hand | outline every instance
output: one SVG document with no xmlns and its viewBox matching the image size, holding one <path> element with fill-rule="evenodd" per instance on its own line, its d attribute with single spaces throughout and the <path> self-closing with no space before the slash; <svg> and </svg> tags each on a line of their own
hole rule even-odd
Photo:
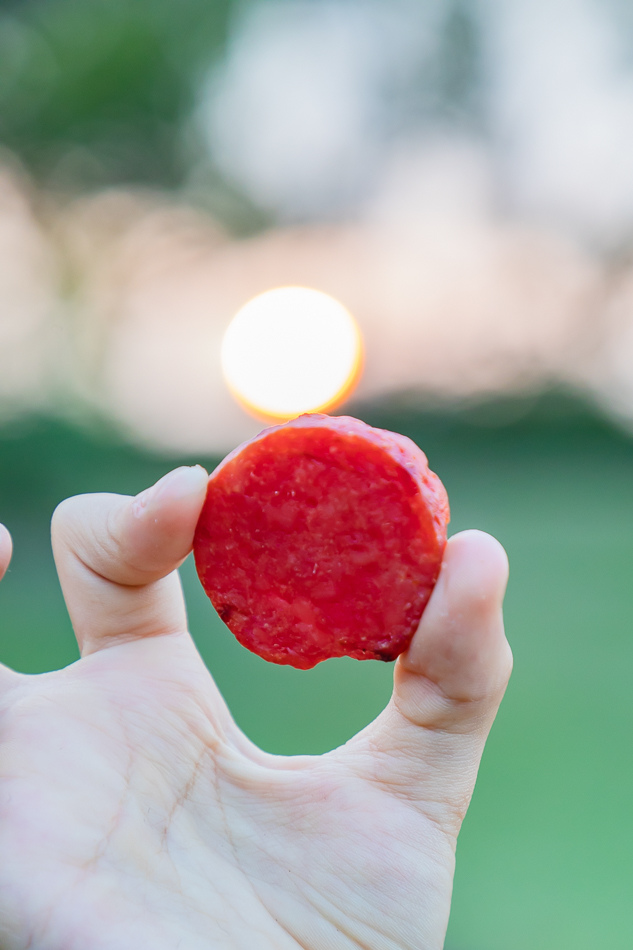
<svg viewBox="0 0 633 950">
<path fill-rule="evenodd" d="M 198 468 L 176 470 L 140 496 L 89 495 L 68 499 L 53 518 L 53 545 L 59 576 L 83 658 L 64 670 L 37 676 L 23 676 L 0 666 L 0 941 L 3 950 L 306 950 L 441 950 L 450 906 L 456 837 L 471 795 L 482 750 L 511 670 L 511 655 L 502 631 L 501 605 L 507 572 L 505 553 L 495 540 L 477 531 L 456 535 L 448 544 L 441 575 L 410 649 L 396 663 L 393 699 L 379 718 L 344 746 L 322 756 L 285 758 L 262 753 L 238 730 L 188 634 L 177 567 L 188 554 L 205 493 L 206 473 Z M 0 578 L 11 559 L 9 533 L 0 526 Z"/>
</svg>

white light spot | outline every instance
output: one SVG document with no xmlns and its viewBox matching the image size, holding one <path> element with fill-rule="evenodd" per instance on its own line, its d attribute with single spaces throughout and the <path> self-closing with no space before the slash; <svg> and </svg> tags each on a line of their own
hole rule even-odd
<svg viewBox="0 0 633 950">
<path fill-rule="evenodd" d="M 238 312 L 227 329 L 222 346 L 222 367 L 230 390 L 247 409 L 266 419 L 288 419 L 305 412 L 331 409 L 348 395 L 358 379 L 363 354 L 360 332 L 352 316 L 338 301 L 319 291 L 301 287 L 284 287 L 265 292 L 252 299 Z"/>
</svg>

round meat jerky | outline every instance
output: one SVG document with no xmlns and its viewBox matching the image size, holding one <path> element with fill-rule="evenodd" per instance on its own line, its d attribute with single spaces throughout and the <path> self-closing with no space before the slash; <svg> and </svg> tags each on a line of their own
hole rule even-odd
<svg viewBox="0 0 633 950">
<path fill-rule="evenodd" d="M 425 455 L 408 438 L 369 426 L 354 418 L 309 414 L 265 431 L 230 454 L 210 476 L 206 499 L 195 534 L 194 552 L 199 578 L 218 613 L 242 644 L 268 661 L 307 669 L 330 657 L 346 655 L 359 659 L 393 660 L 408 647 L 438 576 L 445 545 L 449 511 L 446 493 L 438 477 L 429 470 Z"/>
</svg>

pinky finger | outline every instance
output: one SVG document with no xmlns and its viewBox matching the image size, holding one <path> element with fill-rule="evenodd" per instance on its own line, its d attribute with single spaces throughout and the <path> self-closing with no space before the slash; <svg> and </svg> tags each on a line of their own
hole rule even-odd
<svg viewBox="0 0 633 950">
<path fill-rule="evenodd" d="M 12 553 L 12 540 L 8 530 L 3 524 L 0 524 L 0 580 L 4 575 L 9 565 Z"/>
</svg>

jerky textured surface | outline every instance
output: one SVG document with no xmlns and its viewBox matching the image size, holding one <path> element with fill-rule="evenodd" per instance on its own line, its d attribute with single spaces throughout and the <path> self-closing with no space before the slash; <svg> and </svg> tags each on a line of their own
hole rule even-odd
<svg viewBox="0 0 633 950">
<path fill-rule="evenodd" d="M 360 659 L 393 660 L 408 646 L 439 574 L 449 514 L 446 492 L 417 446 L 405 437 L 371 427 L 355 419 L 312 414 L 267 430 L 229 455 L 210 476 L 207 495 L 194 539 L 194 554 L 199 577 L 216 610 L 242 644 L 269 661 L 307 669 L 329 657 L 347 655 Z"/>
</svg>

